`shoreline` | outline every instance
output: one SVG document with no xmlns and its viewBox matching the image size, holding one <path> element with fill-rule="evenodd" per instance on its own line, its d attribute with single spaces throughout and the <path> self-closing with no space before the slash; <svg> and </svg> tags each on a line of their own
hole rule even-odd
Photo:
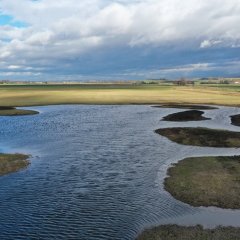
<svg viewBox="0 0 240 240">
<path fill-rule="evenodd" d="M 120 103 L 113 102 L 101 103 L 93 102 L 95 103 L 83 102 L 75 102 L 71 103 L 67 102 L 66 103 L 62 102 L 63 103 L 55 103 L 37 104 L 33 104 L 17 105 L 19 104 L 11 105 L 6 105 L 2 104 L 0 105 L 1 107 L 18 108 L 22 108 L 26 107 L 27 108 L 32 107 L 36 107 L 55 106 L 64 106 L 77 105 L 82 106 L 80 105 L 91 106 L 149 106 L 157 109 L 166 108 L 174 108 L 176 107 L 172 107 L 170 105 L 174 106 L 178 103 L 176 102 L 167 103 L 169 107 L 159 107 L 159 105 L 165 105 L 166 103 L 167 102 L 152 102 L 134 103 L 130 102 L 128 103 L 124 103 L 118 102 Z M 240 104 L 224 104 L 210 103 L 203 102 L 194 104 L 191 105 L 202 106 L 202 105 L 206 106 L 215 107 L 212 109 L 202 109 L 205 110 L 215 110 L 219 109 L 216 107 L 233 107 L 240 108 Z M 184 102 L 186 103 L 181 103 L 182 106 L 186 106 L 187 107 L 183 109 L 191 109 L 190 107 L 188 108 L 189 102 Z M 182 109 L 178 107 L 177 107 L 176 108 L 176 109 Z"/>
</svg>

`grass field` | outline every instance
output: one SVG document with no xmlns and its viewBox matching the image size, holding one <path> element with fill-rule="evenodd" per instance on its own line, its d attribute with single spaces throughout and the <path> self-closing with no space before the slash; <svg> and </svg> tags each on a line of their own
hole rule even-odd
<svg viewBox="0 0 240 240">
<path fill-rule="evenodd" d="M 240 106 L 240 87 L 228 86 L 222 87 L 194 86 L 188 86 L 144 85 L 118 84 L 86 84 L 72 85 L 60 84 L 58 85 L 0 85 L 0 106 L 33 106 L 42 105 L 65 104 L 159 104 L 163 103 L 178 104 L 212 104 L 236 106 Z"/>
<path fill-rule="evenodd" d="M 233 157 L 206 157 L 188 158 L 183 160 L 176 164 L 167 171 L 169 176 L 165 180 L 165 189 L 173 195 L 177 199 L 194 206 L 214 206 L 223 208 L 240 209 L 240 156 L 235 156 Z"/>
</svg>

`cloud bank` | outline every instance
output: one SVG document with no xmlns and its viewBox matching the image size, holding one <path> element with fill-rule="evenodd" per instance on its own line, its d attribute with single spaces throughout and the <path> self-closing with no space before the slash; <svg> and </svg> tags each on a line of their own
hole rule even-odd
<svg viewBox="0 0 240 240">
<path fill-rule="evenodd" d="M 203 64 L 210 61 L 216 63 L 221 51 L 226 52 L 226 57 L 221 56 L 220 61 L 226 63 L 239 60 L 231 49 L 236 49 L 239 53 L 240 41 L 239 25 L 240 21 L 240 0 L 144 0 L 120 1 L 100 0 L 40 0 L 36 1 L 28 0 L 13 0 L 0 0 L 0 15 L 10 16 L 13 20 L 7 24 L 0 25 L 0 70 L 3 76 L 34 76 L 38 77 L 64 75 L 82 76 L 87 75 L 99 76 L 109 74 L 122 76 L 134 68 L 133 72 L 139 70 L 135 62 L 140 60 L 139 68 L 146 66 L 146 78 L 148 70 L 155 68 L 160 69 L 166 67 L 175 69 L 182 60 L 182 65 L 188 64 Z M 179 63 L 169 62 L 159 58 L 155 54 L 179 59 Z M 150 60 L 151 66 L 146 63 L 150 58 L 155 58 L 155 61 Z M 23 26 L 17 25 L 13 22 L 22 22 Z M 197 61 L 194 56 L 199 56 L 199 63 Z M 130 60 L 124 62 L 124 56 Z M 180 58 L 180 54 L 188 55 Z M 213 54 L 215 58 L 211 59 Z M 205 68 L 206 71 L 211 69 Z M 163 74 L 167 74 L 166 70 Z"/>
</svg>

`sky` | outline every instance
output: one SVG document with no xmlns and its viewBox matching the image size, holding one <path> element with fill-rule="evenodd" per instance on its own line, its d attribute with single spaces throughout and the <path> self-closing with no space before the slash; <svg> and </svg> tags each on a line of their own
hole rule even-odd
<svg viewBox="0 0 240 240">
<path fill-rule="evenodd" d="M 0 79 L 44 81 L 71 81 L 75 80 L 82 81 L 97 80 L 102 81 L 106 80 L 155 79 L 163 78 L 174 79 L 184 77 L 188 78 L 203 77 L 240 77 L 240 0 L 120 0 L 116 1 L 104 0 L 0 0 Z"/>
</svg>

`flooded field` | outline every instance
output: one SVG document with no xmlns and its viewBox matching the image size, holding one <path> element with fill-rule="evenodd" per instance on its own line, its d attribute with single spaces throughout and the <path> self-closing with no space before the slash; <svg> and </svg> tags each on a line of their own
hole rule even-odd
<svg viewBox="0 0 240 240">
<path fill-rule="evenodd" d="M 234 148 L 218 148 L 185 146 L 174 143 L 166 138 L 154 133 L 155 129 L 173 127 L 202 127 L 240 131 L 239 127 L 231 125 L 230 116 L 240 113 L 240 109 L 228 107 L 219 107 L 219 109 L 205 111 L 203 116 L 212 120 L 193 122 L 169 122 L 161 121 L 162 117 L 183 110 L 177 109 L 169 109 L 153 108 L 149 106 L 99 106 L 73 105 L 71 106 L 54 106 L 29 108 L 40 112 L 40 115 L 11 117 L 0 117 L 0 152 L 32 154 L 31 164 L 27 169 L 0 178 L 0 239 L 84 239 L 88 240 L 105 239 L 124 239 L 129 240 L 134 239 L 144 228 L 158 225 L 172 223 L 190 225 L 201 224 L 206 227 L 214 227 L 218 225 L 229 226 L 240 226 L 240 210 L 224 210 L 213 207 L 192 207 L 174 199 L 163 187 L 163 180 L 166 176 L 167 170 L 171 164 L 188 157 L 240 155 L 240 149 Z"/>
</svg>

